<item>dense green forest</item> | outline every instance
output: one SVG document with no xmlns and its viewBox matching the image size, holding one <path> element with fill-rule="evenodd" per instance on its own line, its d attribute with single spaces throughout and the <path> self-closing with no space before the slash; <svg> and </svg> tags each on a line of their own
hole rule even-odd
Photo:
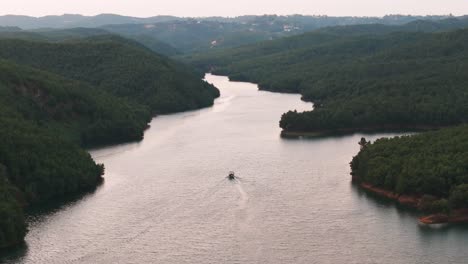
<svg viewBox="0 0 468 264">
<path fill-rule="evenodd" d="M 289 38 L 223 51 L 185 57 L 189 61 L 202 69 L 210 69 L 216 74 L 224 74 L 235 80 L 257 82 L 261 89 L 282 92 L 302 93 L 304 100 L 314 101 L 315 111 L 300 113 L 292 111 L 283 115 L 280 124 L 284 131 L 317 132 L 389 129 L 429 128 L 445 126 L 467 122 L 468 112 L 467 73 L 468 67 L 468 30 L 459 30 L 441 33 L 401 32 L 391 32 L 387 34 L 356 34 L 356 27 L 351 27 L 352 32 L 348 34 L 337 34 L 320 31 Z M 372 26 L 364 25 L 365 31 L 378 31 L 382 26 L 376 25 Z"/>
<path fill-rule="evenodd" d="M 93 37 L 107 35 L 111 35 L 112 33 L 104 29 L 90 28 L 72 28 L 68 29 L 41 29 L 26 31 L 21 30 L 13 32 L 11 31 L 0 34 L 0 38 L 8 33 L 11 35 L 16 34 L 19 36 L 24 35 L 24 36 L 28 35 L 31 39 L 48 40 L 46 41 L 56 42 L 70 40 L 82 39 L 88 37 Z M 149 35 L 129 33 L 130 34 L 122 34 L 123 37 L 136 41 L 152 51 L 159 54 L 167 56 L 173 56 L 181 54 L 177 49 L 164 42 L 161 41 Z M 29 39 L 25 37 L 22 39 Z"/>
<path fill-rule="evenodd" d="M 453 209 L 468 208 L 468 125 L 424 133 L 416 135 L 391 138 L 380 138 L 373 143 L 361 141 L 361 150 L 353 159 L 351 163 L 352 175 L 359 181 L 400 194 L 423 195 L 422 209 L 434 212 L 447 212 Z"/>
<path fill-rule="evenodd" d="M 85 38 L 96 37 L 106 35 L 113 35 L 110 32 L 103 29 L 89 28 L 52 29 L 39 29 L 27 31 L 19 28 L 12 28 L 9 30 L 0 30 L 0 39 L 17 39 L 48 42 L 59 42 L 75 40 L 79 40 Z M 154 38 L 148 35 L 141 35 L 129 34 L 124 36 L 125 38 L 133 40 L 141 44 L 152 51 L 159 54 L 167 56 L 174 56 L 182 54 L 178 50 L 168 44 Z"/>
<path fill-rule="evenodd" d="M 103 166 L 95 164 L 90 155 L 75 144 L 63 138 L 60 132 L 49 129 L 40 128 L 33 122 L 23 120 L 9 111 L 14 116 L 7 116 L 3 110 L 10 110 L 2 108 L 2 113 L 0 117 L 0 137 L 2 141 L 0 149 L 0 248 L 16 245 L 23 240 L 26 230 L 26 225 L 23 211 L 23 207 L 33 205 L 57 198 L 92 189 L 102 181 Z"/>
<path fill-rule="evenodd" d="M 201 80 L 202 76 L 191 71 L 185 66 L 172 61 L 165 57 L 152 52 L 136 42 L 116 36 L 106 35 L 55 43 L 10 39 L 0 40 L 0 57 L 34 67 L 53 72 L 68 78 L 81 81 L 118 96 L 138 102 L 147 106 L 155 113 L 167 113 L 195 109 L 212 105 L 214 100 L 219 94 L 218 90 L 211 85 Z"/>
<path fill-rule="evenodd" d="M 0 164 L 0 248 L 3 248 L 17 244 L 21 242 L 26 233 L 26 225 L 24 219 L 23 211 L 16 197 L 19 191 L 10 183 L 6 168 L 3 164 Z"/>
<path fill-rule="evenodd" d="M 102 91 L 84 83 L 64 78 L 54 74 L 0 60 L 0 105 L 6 108 L 3 112 L 10 112 L 10 116 L 16 116 L 22 119 L 33 121 L 39 126 L 59 130 L 64 137 L 78 144 L 85 145 L 106 144 L 131 140 L 138 140 L 142 138 L 144 129 L 151 118 L 151 114 L 148 108 L 124 99 L 115 96 L 105 91 Z"/>
<path fill-rule="evenodd" d="M 76 29 L 47 35 L 28 32 L 7 32 L 0 34 L 0 137 L 2 141 L 0 148 L 0 248 L 16 245 L 23 240 L 26 230 L 23 208 L 95 188 L 102 180 L 104 167 L 94 162 L 91 157 L 82 147 L 136 140 L 141 140 L 148 123 L 154 114 L 183 111 L 212 105 L 219 92 L 215 87 L 201 80 L 202 75 L 183 65 L 155 53 L 136 41 L 112 35 L 99 35 L 87 30 Z"/>
</svg>

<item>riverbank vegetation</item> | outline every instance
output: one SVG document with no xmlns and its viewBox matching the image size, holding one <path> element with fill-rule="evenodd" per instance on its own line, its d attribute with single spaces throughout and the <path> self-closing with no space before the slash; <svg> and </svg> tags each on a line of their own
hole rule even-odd
<svg viewBox="0 0 468 264">
<path fill-rule="evenodd" d="M 6 168 L 4 165 L 0 164 L 0 248 L 3 248 L 17 244 L 21 242 L 26 233 L 26 225 L 24 219 L 24 214 L 16 196 L 18 191 L 9 181 Z"/>
<path fill-rule="evenodd" d="M 459 127 L 443 129 L 438 131 L 424 133 L 416 135 L 379 139 L 372 143 L 362 139 L 360 143 L 361 149 L 351 162 L 351 174 L 356 182 L 370 185 L 371 187 L 388 191 L 398 197 L 402 195 L 408 195 L 416 198 L 413 206 L 428 213 L 450 214 L 468 208 L 468 126 L 464 125 Z"/>
<path fill-rule="evenodd" d="M 153 52 L 134 41 L 108 35 L 54 42 L 31 39 L 28 35 L 21 39 L 6 37 L 0 39 L 0 137 L 2 141 L 0 148 L 0 242 L 0 248 L 16 245 L 22 241 L 26 232 L 24 208 L 93 189 L 103 180 L 104 166 L 96 163 L 82 147 L 86 147 L 128 141 L 141 140 L 148 123 L 154 114 L 167 113 L 195 109 L 211 105 L 219 93 L 215 87 L 201 80 L 201 75 L 180 64 Z"/>
<path fill-rule="evenodd" d="M 468 29 L 439 33 L 401 32 L 386 30 L 386 34 L 380 33 L 382 26 L 377 25 L 348 27 L 347 33 L 334 34 L 338 29 L 326 29 L 294 37 L 222 51 L 186 57 L 186 60 L 203 69 L 210 69 L 216 74 L 227 74 L 234 80 L 257 82 L 261 89 L 279 92 L 301 93 L 304 100 L 314 102 L 315 110 L 302 113 L 291 111 L 282 116 L 280 126 L 287 132 L 331 132 L 390 129 L 394 130 L 409 129 L 437 128 L 467 122 L 468 111 L 466 87 L 468 77 L 465 73 L 468 69 Z"/>
</svg>

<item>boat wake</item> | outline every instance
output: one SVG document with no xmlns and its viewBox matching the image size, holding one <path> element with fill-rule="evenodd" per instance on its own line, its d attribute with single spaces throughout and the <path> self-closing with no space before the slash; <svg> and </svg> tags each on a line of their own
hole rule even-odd
<svg viewBox="0 0 468 264">
<path fill-rule="evenodd" d="M 239 192 L 240 196 L 239 207 L 240 209 L 244 209 L 246 206 L 248 202 L 249 198 L 248 194 L 247 194 L 243 188 L 242 183 L 239 181 L 238 180 L 236 186 Z"/>
</svg>

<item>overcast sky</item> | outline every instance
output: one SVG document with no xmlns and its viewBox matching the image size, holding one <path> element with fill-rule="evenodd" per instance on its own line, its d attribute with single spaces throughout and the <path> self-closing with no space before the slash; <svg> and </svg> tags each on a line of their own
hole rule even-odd
<svg viewBox="0 0 468 264">
<path fill-rule="evenodd" d="M 143 17 L 158 15 L 192 16 L 234 16 L 250 14 L 296 14 L 342 16 L 346 15 L 359 16 L 382 16 L 388 14 L 411 14 L 415 15 L 438 14 L 448 14 L 461 15 L 468 14 L 468 0 L 0 0 L 0 14 L 16 14 L 36 16 L 53 15 L 68 13 L 76 14 L 93 15 L 104 13 L 112 13 L 124 15 Z"/>
</svg>

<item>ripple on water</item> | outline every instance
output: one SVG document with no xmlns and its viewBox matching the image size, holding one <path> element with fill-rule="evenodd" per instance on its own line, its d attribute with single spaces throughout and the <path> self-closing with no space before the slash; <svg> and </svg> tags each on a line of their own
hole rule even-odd
<svg viewBox="0 0 468 264">
<path fill-rule="evenodd" d="M 106 166 L 105 183 L 92 194 L 48 213 L 31 218 L 31 229 L 26 239 L 27 247 L 3 257 L 4 263 L 360 263 L 466 263 L 467 257 L 468 228 L 462 226 L 431 229 L 419 226 L 414 214 L 368 196 L 351 185 L 348 164 L 359 148 L 357 143 L 362 135 L 357 135 L 309 140 L 286 140 L 279 137 L 278 121 L 282 113 L 295 109 L 302 111 L 312 109 L 312 105 L 301 101 L 299 95 L 277 94 L 259 91 L 254 84 L 229 82 L 226 77 L 207 75 L 206 79 L 221 89 L 221 96 L 213 107 L 196 111 L 156 117 L 142 142 L 103 148 L 91 151 L 94 158 Z M 237 182 L 231 182 L 224 178 L 229 170 L 234 170 L 242 179 Z M 392 134 L 366 135 L 370 140 Z"/>
</svg>

